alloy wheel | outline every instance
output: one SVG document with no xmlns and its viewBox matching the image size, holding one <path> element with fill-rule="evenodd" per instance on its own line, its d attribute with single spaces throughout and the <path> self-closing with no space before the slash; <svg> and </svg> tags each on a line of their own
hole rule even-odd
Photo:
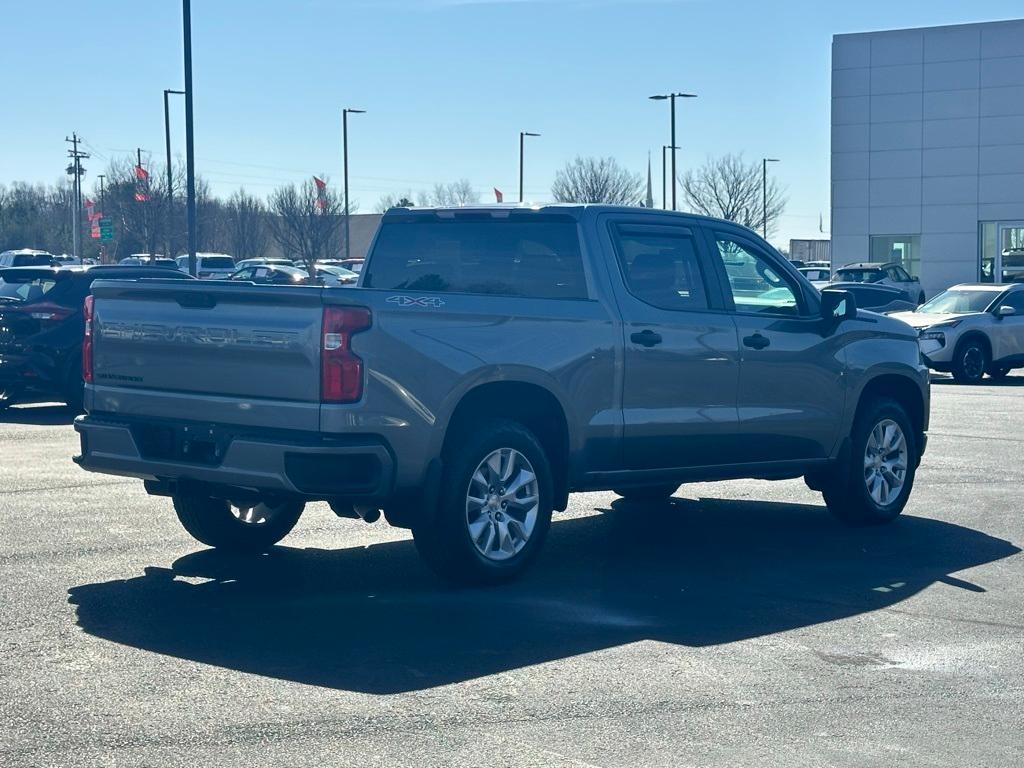
<svg viewBox="0 0 1024 768">
<path fill-rule="evenodd" d="M 906 437 L 898 423 L 891 419 L 884 419 L 876 424 L 869 435 L 865 449 L 864 460 L 864 481 L 869 495 L 876 504 L 883 507 L 893 503 L 899 497 L 905 482 L 909 455 Z"/>
<path fill-rule="evenodd" d="M 528 543 L 536 525 L 539 507 L 539 488 L 536 472 L 526 456 L 513 448 L 499 448 L 488 454 L 472 474 L 466 493 L 466 521 L 470 538 L 479 554 L 492 561 L 506 560 L 518 554 Z"/>
</svg>

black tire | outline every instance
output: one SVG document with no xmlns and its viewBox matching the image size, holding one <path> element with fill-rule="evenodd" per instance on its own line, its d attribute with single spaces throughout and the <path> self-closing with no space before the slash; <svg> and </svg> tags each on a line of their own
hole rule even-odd
<svg viewBox="0 0 1024 768">
<path fill-rule="evenodd" d="M 679 484 L 663 484 L 658 485 L 631 487 L 627 487 L 619 489 L 615 489 L 614 493 L 630 502 L 656 502 L 668 500 L 679 488 Z"/>
<path fill-rule="evenodd" d="M 847 524 L 860 526 L 882 524 L 892 521 L 903 511 L 912 489 L 918 462 L 917 437 L 905 409 L 897 401 L 887 398 L 880 398 L 864 404 L 855 421 L 851 436 L 851 448 L 844 466 L 837 467 L 831 479 L 823 484 L 823 495 L 828 509 L 839 519 Z M 865 462 L 868 442 L 875 427 L 887 422 L 893 422 L 898 425 L 906 444 L 906 464 L 898 494 L 890 501 L 881 504 L 869 493 Z"/>
<path fill-rule="evenodd" d="M 994 380 L 1001 380 L 1007 377 L 1012 369 L 1006 366 L 997 366 L 990 368 L 987 372 L 989 377 Z"/>
<path fill-rule="evenodd" d="M 257 518 L 262 508 L 266 517 L 263 522 L 246 522 L 232 512 L 232 505 L 225 499 L 188 494 L 181 494 L 173 496 L 173 505 L 180 522 L 188 533 L 201 543 L 227 551 L 248 554 L 265 552 L 287 535 L 299 520 L 305 504 L 300 501 L 272 501 L 254 508 Z"/>
<path fill-rule="evenodd" d="M 444 458 L 437 512 L 413 527 L 415 545 L 426 563 L 438 574 L 451 582 L 467 585 L 490 584 L 511 580 L 523 573 L 540 550 L 549 528 L 553 506 L 552 475 L 548 457 L 536 437 L 519 423 L 504 419 L 492 419 L 476 423 L 453 441 L 455 445 Z M 512 449 L 528 461 L 536 480 L 537 506 L 532 529 L 519 550 L 509 555 L 493 554 L 507 559 L 492 559 L 481 552 L 470 533 L 468 500 L 476 472 L 488 456 L 503 449 Z M 477 523 L 486 515 L 500 515 L 500 511 L 481 506 Z M 485 533 L 497 529 L 492 522 L 483 521 Z M 512 521 L 506 516 L 506 527 Z"/>
<path fill-rule="evenodd" d="M 954 380 L 958 383 L 967 384 L 975 384 L 980 383 L 989 365 L 989 354 L 987 345 L 978 337 L 972 337 L 962 341 L 957 345 L 952 362 L 952 372 Z"/>
</svg>

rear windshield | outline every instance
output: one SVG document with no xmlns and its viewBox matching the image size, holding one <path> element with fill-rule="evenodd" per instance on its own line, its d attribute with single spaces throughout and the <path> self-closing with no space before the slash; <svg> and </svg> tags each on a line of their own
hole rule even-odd
<svg viewBox="0 0 1024 768">
<path fill-rule="evenodd" d="M 45 254 L 22 254 L 13 256 L 10 266 L 49 266 L 53 257 Z"/>
<path fill-rule="evenodd" d="M 7 280 L 0 279 L 0 304 L 15 302 L 22 303 L 30 303 L 46 299 L 50 302 L 65 291 L 58 289 L 58 281 L 53 274 L 31 276 L 29 275 L 17 278 L 9 276 Z M 61 280 L 62 285 L 71 281 Z"/>
<path fill-rule="evenodd" d="M 575 222 L 569 218 L 536 216 L 527 221 L 495 219 L 477 220 L 441 220 L 416 217 L 387 221 L 382 225 L 363 279 L 365 287 L 436 292 L 492 294 L 538 298 L 587 299 L 586 283 Z"/>
<path fill-rule="evenodd" d="M 235 269 L 234 261 L 228 256 L 205 256 L 200 258 L 200 267 L 206 269 Z"/>
<path fill-rule="evenodd" d="M 885 278 L 885 274 L 882 270 L 868 269 L 841 269 L 836 272 L 837 281 L 844 282 L 848 282 L 871 283 L 880 281 Z"/>
</svg>

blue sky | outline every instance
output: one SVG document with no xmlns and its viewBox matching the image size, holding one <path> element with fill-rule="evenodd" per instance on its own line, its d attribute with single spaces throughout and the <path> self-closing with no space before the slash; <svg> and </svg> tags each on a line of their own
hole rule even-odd
<svg viewBox="0 0 1024 768">
<path fill-rule="evenodd" d="M 696 92 L 700 98 L 680 103 L 678 131 L 682 169 L 724 152 L 740 152 L 753 161 L 767 155 L 783 160 L 771 169 L 788 190 L 789 204 L 775 241 L 817 236 L 819 212 L 828 217 L 830 40 L 836 33 L 1014 18 L 1023 15 L 1020 1 L 902 0 L 843 2 L 788 0 L 784 2 L 560 0 L 193 0 L 197 170 L 223 195 L 240 186 L 264 196 L 279 184 L 322 173 L 341 184 L 340 110 L 344 105 L 369 110 L 350 122 L 350 186 L 361 211 L 372 211 L 383 193 L 427 189 L 435 182 L 468 178 L 487 200 L 496 186 L 512 200 L 517 192 L 519 130 L 543 133 L 527 145 L 527 198 L 546 200 L 555 171 L 574 155 L 611 155 L 632 169 L 644 172 L 651 152 L 656 194 L 660 198 L 660 146 L 668 143 L 668 105 L 645 97 L 672 89 Z M 158 161 L 163 156 L 162 89 L 182 87 L 180 3 L 175 0 L 110 0 L 94 4 L 19 1 L 5 4 L 1 56 L 5 110 L 0 125 L 0 184 L 18 180 L 55 182 L 66 164 L 64 137 L 75 130 L 88 141 L 90 186 L 106 158 L 141 147 Z M 183 121 L 177 116 L 172 123 L 174 153 L 183 153 Z M 70 19 L 80 22 L 78 34 L 68 36 Z"/>
</svg>

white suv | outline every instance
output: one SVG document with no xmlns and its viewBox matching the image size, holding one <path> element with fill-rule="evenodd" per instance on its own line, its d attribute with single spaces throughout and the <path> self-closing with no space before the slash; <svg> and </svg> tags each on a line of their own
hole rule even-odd
<svg viewBox="0 0 1024 768">
<path fill-rule="evenodd" d="M 197 253 L 197 277 L 201 279 L 228 279 L 236 270 L 235 262 L 230 255 L 218 253 Z M 189 256 L 185 254 L 177 257 L 175 261 L 178 265 L 179 270 L 187 273 L 189 269 Z"/>
<path fill-rule="evenodd" d="M 912 312 L 896 313 L 891 316 L 904 321 L 919 331 L 919 344 L 923 358 L 931 369 L 951 372 L 959 383 L 978 383 L 986 374 L 995 379 L 1004 378 L 1012 368 L 1024 367 L 1024 284 L 961 284 L 944 291 Z"/>
</svg>

